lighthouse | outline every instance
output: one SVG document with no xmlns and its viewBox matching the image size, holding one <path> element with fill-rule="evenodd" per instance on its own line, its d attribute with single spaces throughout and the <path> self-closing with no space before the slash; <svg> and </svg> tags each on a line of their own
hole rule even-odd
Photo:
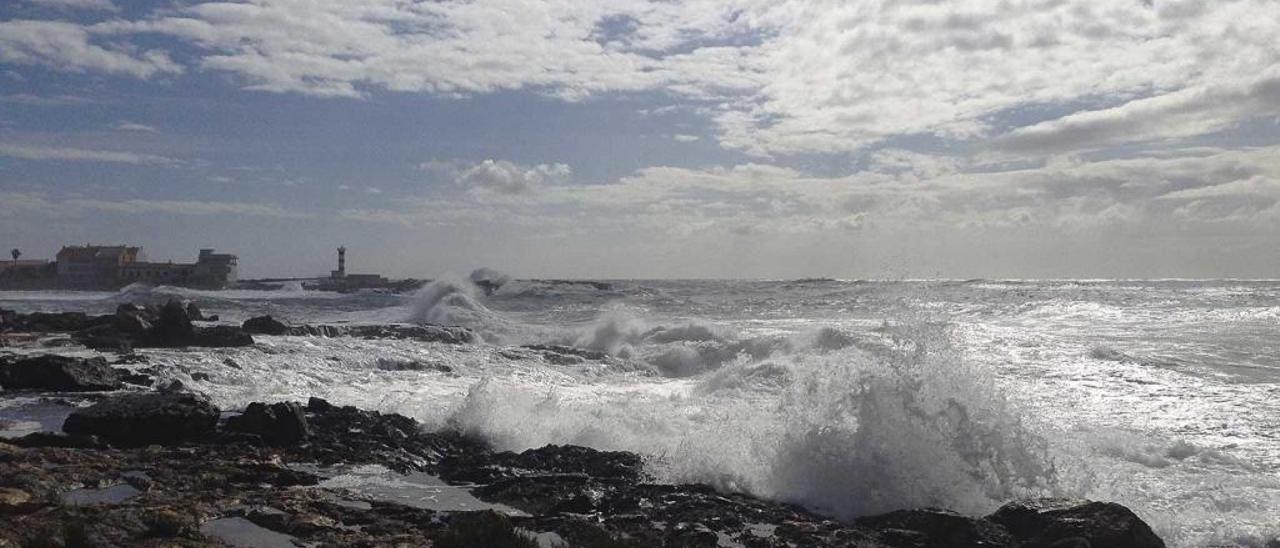
<svg viewBox="0 0 1280 548">
<path fill-rule="evenodd" d="M 345 267 L 345 257 L 346 249 L 344 245 L 337 248 L 338 256 L 338 268 L 330 274 L 332 278 L 343 278 L 346 276 Z"/>
</svg>

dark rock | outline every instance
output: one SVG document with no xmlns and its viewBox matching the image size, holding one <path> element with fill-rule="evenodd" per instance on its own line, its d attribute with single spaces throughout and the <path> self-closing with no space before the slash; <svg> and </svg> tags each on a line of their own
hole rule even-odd
<svg viewBox="0 0 1280 548">
<path fill-rule="evenodd" d="M 191 322 L 188 307 L 184 308 L 179 301 L 171 300 L 153 316 L 153 308 L 140 309 L 132 304 L 124 303 L 117 307 L 117 314 L 108 317 L 113 321 L 101 323 L 79 331 L 75 335 L 76 340 L 88 347 L 105 351 L 129 352 L 132 348 L 159 347 L 165 348 L 195 346 L 204 347 L 235 347 L 252 345 L 254 341 L 251 336 L 238 327 L 226 326 L 195 327 Z"/>
<path fill-rule="evenodd" d="M 206 318 L 198 305 L 194 302 L 189 302 L 186 308 L 186 312 L 191 321 L 206 321 Z"/>
<path fill-rule="evenodd" d="M 236 369 L 243 369 L 236 361 L 229 357 L 223 360 L 223 364 L 228 367 Z"/>
<path fill-rule="evenodd" d="M 577 357 L 582 359 L 574 363 L 582 363 L 582 360 L 599 361 L 603 361 L 608 359 L 609 355 L 603 352 L 589 350 L 573 347 L 561 345 L 549 345 L 536 344 L 532 345 L 524 345 L 523 347 L 543 353 L 549 361 L 553 361 L 560 357 Z"/>
<path fill-rule="evenodd" d="M 74 339 L 89 348 L 106 352 L 130 353 L 135 345 L 135 337 L 122 331 L 112 324 L 102 324 L 79 331 L 74 334 Z"/>
<path fill-rule="evenodd" d="M 567 512 L 582 514 L 588 514 L 596 511 L 601 498 L 605 491 L 599 482 L 585 476 L 558 476 L 545 476 L 519 477 L 493 482 L 474 489 L 473 494 L 483 500 L 504 504 L 532 514 L 541 514 Z"/>
<path fill-rule="evenodd" d="M 242 325 L 242 329 L 247 332 L 253 334 L 276 335 L 285 335 L 289 330 L 288 326 L 269 315 L 265 315 L 248 319 Z"/>
<path fill-rule="evenodd" d="M 99 448 L 103 447 L 102 443 L 94 436 L 65 435 L 60 433 L 42 432 L 34 432 L 21 437 L 5 440 L 6 442 L 16 446 L 29 448 L 36 447 L 82 448 Z"/>
<path fill-rule="evenodd" d="M 303 407 L 295 402 L 282 402 L 269 405 L 261 402 L 254 402 L 248 406 L 243 414 L 228 419 L 225 428 L 229 431 L 258 435 L 267 445 L 282 446 L 295 444 L 310 438 L 311 432 Z"/>
<path fill-rule="evenodd" d="M 308 400 L 306 409 L 310 412 L 317 413 L 326 413 L 333 410 L 335 408 L 329 401 L 316 397 L 310 397 Z"/>
<path fill-rule="evenodd" d="M 102 391 L 119 389 L 121 385 L 121 374 L 109 366 L 103 358 L 80 358 L 50 355 L 45 355 L 11 361 L 7 363 L 0 363 L 0 385 L 6 389 L 34 389 L 64 391 Z"/>
<path fill-rule="evenodd" d="M 452 367 L 442 363 L 436 362 L 427 362 L 416 360 L 398 360 L 379 358 L 376 363 L 379 369 L 386 371 L 436 371 L 445 373 L 449 373 L 453 371 Z"/>
<path fill-rule="evenodd" d="M 169 300 L 161 309 L 154 326 L 150 333 L 151 342 L 156 346 L 169 347 L 189 346 L 195 340 L 195 330 L 187 313 L 181 302 L 176 300 Z"/>
<path fill-rule="evenodd" d="M 440 463 L 440 474 L 452 480 L 476 483 L 489 483 L 509 478 L 551 474 L 571 474 L 589 476 L 593 478 L 637 481 L 643 477 L 643 461 L 640 456 L 630 452 L 610 451 L 601 451 L 585 447 L 568 445 L 564 446 L 549 445 L 541 448 L 527 450 L 521 453 L 504 452 L 481 455 L 464 455 L 462 461 L 446 459 Z"/>
<path fill-rule="evenodd" d="M 1078 539 L 1085 541 L 1082 545 L 1094 548 L 1164 548 L 1164 543 L 1151 528 L 1130 510 L 1120 504 L 1058 498 L 1011 502 L 987 518 L 1004 526 L 1018 541 L 1020 547 L 1035 548 L 1072 545 L 1058 543 Z"/>
<path fill-rule="evenodd" d="M 435 342 L 447 344 L 462 344 L 474 342 L 479 338 L 471 331 L 462 327 L 452 327 L 429 325 L 370 325 L 366 326 L 350 326 L 346 332 L 350 336 L 371 339 L 405 339 L 423 342 Z"/>
<path fill-rule="evenodd" d="M 202 438 L 213 432 L 219 416 L 219 410 L 204 398 L 194 394 L 175 392 L 148 393 L 120 395 L 74 412 L 64 421 L 63 430 L 70 434 L 95 435 L 107 443 L 122 446 L 135 446 L 153 444 L 168 444 Z"/>
<path fill-rule="evenodd" d="M 195 331 L 191 345 L 203 347 L 234 347 L 249 346 L 254 344 L 254 340 L 251 335 L 240 328 L 233 326 L 218 325 L 199 328 Z"/>
<path fill-rule="evenodd" d="M 155 380 L 153 376 L 142 373 L 136 373 L 127 371 L 117 370 L 121 373 L 122 381 L 126 383 L 138 386 L 150 387 L 154 384 Z"/>
<path fill-rule="evenodd" d="M 339 337 L 347 334 L 346 330 L 338 326 L 326 325 L 302 325 L 300 326 L 290 326 L 285 334 L 297 336 Z"/>
<path fill-rule="evenodd" d="M 35 312 L 28 314 L 10 313 L 5 322 L 6 331 L 21 332 L 75 332 L 111 320 L 113 316 L 90 317 L 81 312 L 60 312 L 56 313 Z"/>
<path fill-rule="evenodd" d="M 324 464 L 339 463 L 377 463 L 399 472 L 432 470 L 446 457 L 461 461 L 461 454 L 477 454 L 483 451 L 481 444 L 451 432 L 425 433 L 418 421 L 396 414 L 386 414 L 362 410 L 349 406 L 338 407 L 318 398 L 311 398 L 306 408 L 306 420 L 312 434 L 305 445 L 290 448 L 298 453 L 296 458 Z"/>
<path fill-rule="evenodd" d="M 144 334 L 152 329 L 152 325 L 137 312 L 117 312 L 114 327 L 121 332 L 136 336 Z"/>
<path fill-rule="evenodd" d="M 22 490 L 8 487 L 0 487 L 0 515 L 10 512 L 23 510 L 29 506 L 32 498 L 30 494 Z"/>
<path fill-rule="evenodd" d="M 856 523 L 879 532 L 891 546 L 901 545 L 925 548 L 1010 547 L 1013 537 L 1000 525 L 984 519 L 972 518 L 948 511 L 936 509 L 917 509 L 913 510 L 903 510 L 857 519 Z"/>
</svg>

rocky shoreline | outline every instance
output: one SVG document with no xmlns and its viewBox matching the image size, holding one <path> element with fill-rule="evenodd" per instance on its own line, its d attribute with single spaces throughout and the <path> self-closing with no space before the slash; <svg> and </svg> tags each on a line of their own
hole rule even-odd
<svg viewBox="0 0 1280 548">
<path fill-rule="evenodd" d="M 495 450 L 482 441 L 454 431 L 429 432 L 411 418 L 332 404 L 316 397 L 306 402 L 259 402 L 240 410 L 220 410 L 201 395 L 178 385 L 151 387 L 146 377 L 120 370 L 101 358 L 30 356 L 0 359 L 0 398 L 83 391 L 103 393 L 91 406 L 74 409 L 57 432 L 39 432 L 0 441 L 0 546 L 370 546 L 779 547 L 786 546 L 931 547 L 1159 547 L 1165 544 L 1130 510 L 1114 503 L 1056 499 L 1013 501 L 984 518 L 935 509 L 907 509 L 844 523 L 795 506 L 697 485 L 662 485 L 646 475 L 644 456 L 572 446 L 551 446 L 515 453 Z M 119 329 L 120 317 L 136 313 L 128 309 L 105 317 L 43 319 L 3 312 L 0 332 L 60 325 L 59 331 L 76 333 L 111 324 L 110 337 L 131 333 L 128 342 L 148 344 L 183 311 L 191 322 L 189 310 L 181 304 L 138 315 L 147 328 L 131 332 Z M 467 341 L 465 329 L 392 326 L 327 331 L 257 320 L 240 327 L 224 326 L 249 336 L 264 329 L 283 335 L 411 338 L 443 343 Z M 407 498 L 342 480 L 355 473 L 382 474 L 397 491 L 430 495 Z"/>
</svg>

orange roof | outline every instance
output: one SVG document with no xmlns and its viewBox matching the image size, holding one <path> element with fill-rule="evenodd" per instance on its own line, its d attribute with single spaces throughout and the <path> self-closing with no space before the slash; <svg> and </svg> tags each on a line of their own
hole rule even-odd
<svg viewBox="0 0 1280 548">
<path fill-rule="evenodd" d="M 105 259 L 117 259 L 123 255 L 136 257 L 140 247 L 119 246 L 64 246 L 57 255 L 57 261 L 82 262 L 88 262 Z"/>
</svg>

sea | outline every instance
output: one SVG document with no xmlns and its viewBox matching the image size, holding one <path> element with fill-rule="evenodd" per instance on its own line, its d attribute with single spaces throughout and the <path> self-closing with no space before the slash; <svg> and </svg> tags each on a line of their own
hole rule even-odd
<svg viewBox="0 0 1280 548">
<path fill-rule="evenodd" d="M 1280 534 L 1280 281 L 1208 280 L 598 280 L 500 280 L 481 289 L 467 277 L 449 276 L 410 294 L 320 292 L 292 284 L 269 290 L 208 291 L 135 285 L 118 292 L 0 292 L 0 308 L 111 313 L 119 303 L 189 299 L 227 324 L 266 313 L 296 324 L 426 323 L 467 326 L 482 336 L 475 344 L 451 345 L 399 340 L 259 336 L 251 348 L 142 350 L 166 377 L 205 393 L 226 410 L 257 401 L 322 399 L 415 417 L 431 428 L 458 428 L 510 451 L 563 443 L 640 453 L 658 482 L 697 482 L 800 505 L 842 519 L 911 507 L 935 506 L 980 516 L 1017 497 L 1066 496 L 1120 502 L 1144 517 L 1172 547 L 1265 546 Z M 52 341 L 51 348 L 0 351 L 93 354 Z M 0 398 L 0 418 L 13 418 L 21 398 Z"/>
</svg>

